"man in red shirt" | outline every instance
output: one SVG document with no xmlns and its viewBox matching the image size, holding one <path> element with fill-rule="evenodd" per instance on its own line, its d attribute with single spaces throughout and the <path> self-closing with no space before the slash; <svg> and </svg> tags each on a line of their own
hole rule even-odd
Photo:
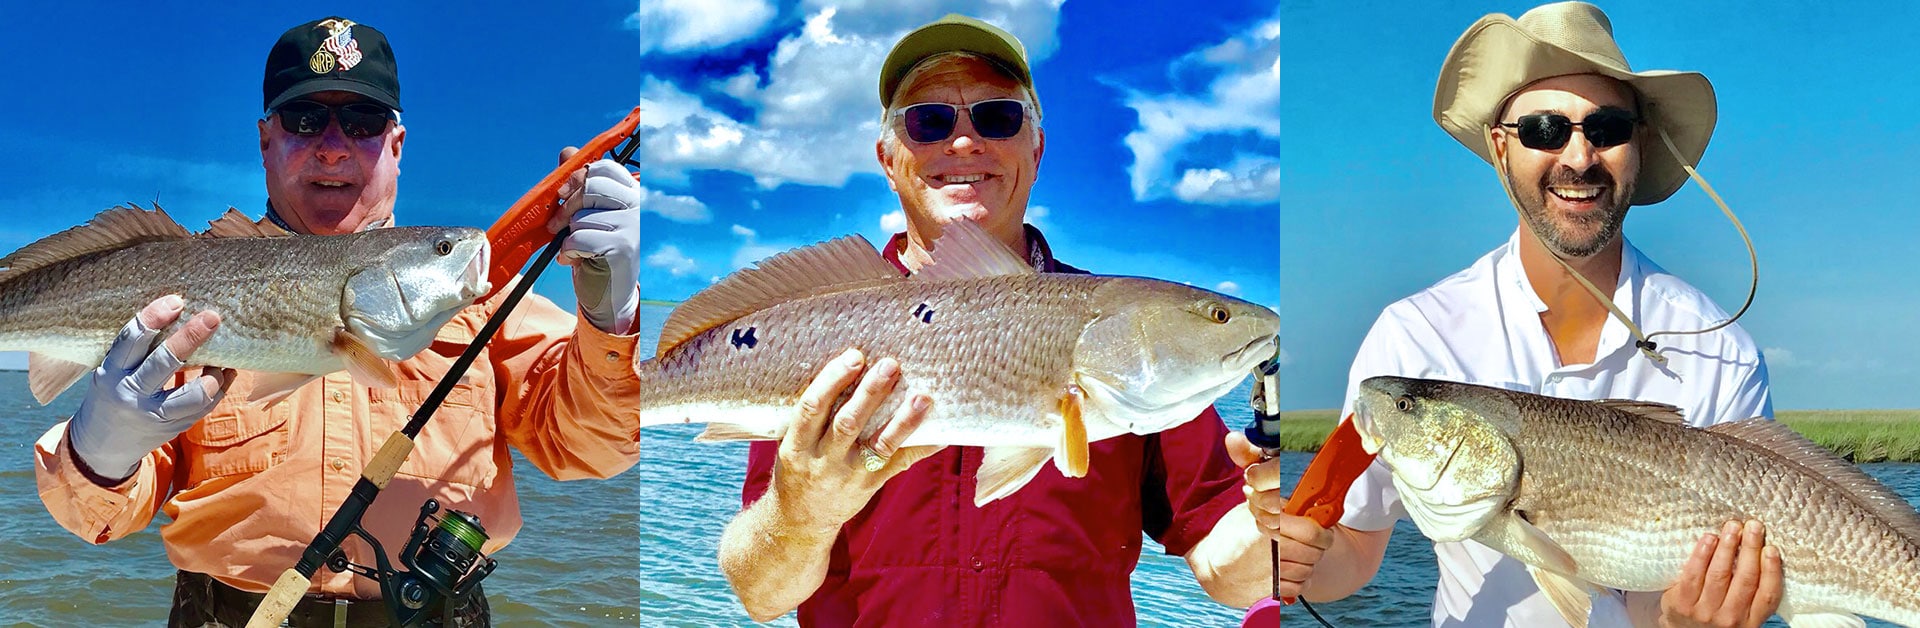
<svg viewBox="0 0 1920 628">
<path fill-rule="evenodd" d="M 1277 460 L 1240 470 L 1259 455 L 1210 408 L 1193 421 L 1151 436 L 1126 435 L 1093 443 L 1088 476 L 1070 480 L 1050 466 L 1012 496 L 976 508 L 973 498 L 981 448 L 898 447 L 924 416 L 929 403 L 923 396 L 902 407 L 872 443 L 859 443 L 858 434 L 898 379 L 899 365 L 887 357 L 871 363 L 852 350 L 827 365 L 803 395 L 801 414 L 783 441 L 751 444 L 741 513 L 728 525 L 720 544 L 720 565 L 750 616 L 765 621 L 797 608 L 802 625 L 839 626 L 996 625 L 1121 626 L 1135 623 L 1129 578 L 1138 560 L 1143 531 L 1189 562 L 1201 586 L 1222 603 L 1244 607 L 1267 595 L 1271 574 L 1268 540 L 1279 534 L 1262 526 L 1279 508 Z M 950 15 L 904 36 L 883 64 L 879 90 L 886 121 L 875 150 L 908 219 L 909 231 L 894 236 L 883 253 L 904 271 L 925 261 L 930 242 L 950 220 L 972 220 L 1043 272 L 1084 272 L 1055 260 L 1040 231 L 1023 223 L 1028 197 L 1044 146 L 1038 102 L 1022 45 L 1007 32 L 972 18 Z M 833 405 L 850 386 L 854 389 L 843 405 Z"/>
</svg>

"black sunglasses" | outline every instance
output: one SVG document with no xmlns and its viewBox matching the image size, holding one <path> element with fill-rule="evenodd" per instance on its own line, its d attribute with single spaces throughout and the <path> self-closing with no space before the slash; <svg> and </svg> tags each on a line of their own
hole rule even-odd
<svg viewBox="0 0 1920 628">
<path fill-rule="evenodd" d="M 364 138 L 379 135 L 386 131 L 390 121 L 397 119 L 396 113 L 386 106 L 370 102 L 358 102 L 335 106 L 330 106 L 309 100 L 296 100 L 284 104 L 275 110 L 285 131 L 302 136 L 314 136 L 325 132 L 331 118 L 338 118 L 343 134 L 353 138 Z"/>
<path fill-rule="evenodd" d="M 1573 127 L 1580 127 L 1589 143 L 1597 148 L 1605 148 L 1626 143 L 1631 140 L 1634 128 L 1639 121 L 1634 115 L 1623 110 L 1612 108 L 1602 108 L 1591 113 L 1582 121 L 1574 122 L 1564 115 L 1553 113 L 1535 113 L 1521 116 L 1516 123 L 1500 123 L 1501 127 L 1514 129 L 1523 146 L 1537 150 L 1557 150 L 1565 146 L 1571 138 Z"/>
<path fill-rule="evenodd" d="M 951 137 L 957 127 L 959 107 L 948 103 L 931 102 L 911 105 L 895 111 L 902 118 L 908 137 L 919 144 L 943 141 Z M 1022 131 L 1027 105 L 1024 101 L 1012 99 L 993 99 L 976 102 L 966 106 L 976 131 L 981 138 L 997 140 L 1010 138 Z"/>
</svg>

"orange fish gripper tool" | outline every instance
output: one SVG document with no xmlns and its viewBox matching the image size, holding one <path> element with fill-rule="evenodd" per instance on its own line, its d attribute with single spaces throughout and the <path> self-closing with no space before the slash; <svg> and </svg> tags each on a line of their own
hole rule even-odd
<svg viewBox="0 0 1920 628">
<path fill-rule="evenodd" d="M 639 167 L 633 156 L 639 147 L 638 127 L 641 116 L 641 108 L 637 106 L 618 123 L 588 142 L 529 190 L 487 230 L 487 237 L 492 253 L 492 261 L 488 278 L 492 287 L 488 297 L 502 289 L 542 246 L 563 240 L 567 232 L 548 234 L 546 226 L 563 204 L 559 191 L 572 174 L 604 155 L 624 165 Z"/>
</svg>

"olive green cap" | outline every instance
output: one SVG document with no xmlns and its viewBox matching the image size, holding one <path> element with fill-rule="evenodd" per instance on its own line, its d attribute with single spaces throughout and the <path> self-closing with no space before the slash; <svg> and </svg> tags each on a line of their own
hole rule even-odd
<svg viewBox="0 0 1920 628">
<path fill-rule="evenodd" d="M 941 53 L 958 51 L 974 53 L 998 62 L 1033 93 L 1035 115 L 1039 114 L 1040 108 L 1023 44 L 1007 31 L 981 20 L 958 14 L 949 14 L 939 20 L 922 26 L 904 36 L 893 48 L 883 63 L 880 74 L 879 95 L 883 110 L 893 108 L 892 97 L 907 73 L 922 60 Z"/>
</svg>

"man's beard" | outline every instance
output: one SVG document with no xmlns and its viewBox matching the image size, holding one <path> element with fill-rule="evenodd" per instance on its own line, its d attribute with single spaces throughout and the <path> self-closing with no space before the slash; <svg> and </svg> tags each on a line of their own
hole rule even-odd
<svg viewBox="0 0 1920 628">
<path fill-rule="evenodd" d="M 1536 187 L 1516 188 L 1515 193 L 1528 226 L 1543 239 L 1549 249 L 1563 258 L 1583 258 L 1596 254 L 1617 237 L 1627 214 L 1633 190 L 1631 184 L 1621 185 L 1601 164 L 1595 164 L 1582 173 L 1565 166 L 1555 168 L 1542 175 Z M 1593 186 L 1605 186 L 1607 194 L 1597 199 L 1597 211 L 1560 217 L 1572 224 L 1565 229 L 1549 215 L 1546 206 L 1549 186 Z M 1583 236 L 1580 232 L 1592 232 Z"/>
</svg>

